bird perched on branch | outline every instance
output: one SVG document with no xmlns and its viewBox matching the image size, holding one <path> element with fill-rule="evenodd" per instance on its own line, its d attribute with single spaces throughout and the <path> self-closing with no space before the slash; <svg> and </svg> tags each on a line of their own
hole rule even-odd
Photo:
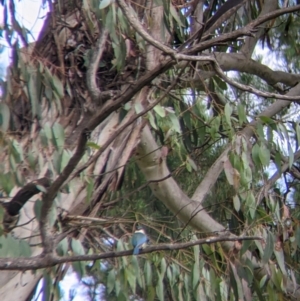
<svg viewBox="0 0 300 301">
<path fill-rule="evenodd" d="M 137 255 L 139 254 L 139 250 L 145 247 L 146 243 L 148 242 L 148 238 L 146 234 L 144 229 L 140 228 L 141 229 L 137 229 L 133 235 L 132 238 L 131 242 L 134 248 L 133 253 L 133 255 Z"/>
</svg>

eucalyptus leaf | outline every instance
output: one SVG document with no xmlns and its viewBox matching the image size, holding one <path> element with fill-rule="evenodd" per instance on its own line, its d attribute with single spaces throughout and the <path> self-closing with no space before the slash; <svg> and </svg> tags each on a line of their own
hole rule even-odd
<svg viewBox="0 0 300 301">
<path fill-rule="evenodd" d="M 105 8 L 111 4 L 113 2 L 110 0 L 100 0 L 99 7 L 100 10 Z"/>
<path fill-rule="evenodd" d="M 10 117 L 10 111 L 8 106 L 4 103 L 0 103 L 0 130 L 4 132 L 6 132 L 7 131 L 9 127 Z"/>
<path fill-rule="evenodd" d="M 154 111 L 161 117 L 165 117 L 166 116 L 166 112 L 164 108 L 160 105 L 159 104 L 154 107 Z"/>
</svg>

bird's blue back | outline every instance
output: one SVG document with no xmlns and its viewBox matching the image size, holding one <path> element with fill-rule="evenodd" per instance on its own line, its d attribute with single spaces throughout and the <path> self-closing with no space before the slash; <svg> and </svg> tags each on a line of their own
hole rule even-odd
<svg viewBox="0 0 300 301">
<path fill-rule="evenodd" d="M 134 235 L 132 237 L 132 244 L 134 248 L 133 255 L 135 255 L 139 254 L 139 250 L 142 245 L 147 242 L 148 239 L 146 235 L 142 233 L 136 232 L 138 233 L 134 233 Z"/>
</svg>

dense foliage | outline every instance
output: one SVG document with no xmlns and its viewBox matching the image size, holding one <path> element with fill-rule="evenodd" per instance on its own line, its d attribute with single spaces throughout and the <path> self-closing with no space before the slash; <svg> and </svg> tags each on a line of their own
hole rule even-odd
<svg viewBox="0 0 300 301">
<path fill-rule="evenodd" d="M 62 291 L 59 283 L 71 266 L 88 289 L 89 299 L 126 300 L 138 299 L 151 300 L 300 300 L 299 252 L 300 240 L 298 189 L 300 128 L 298 110 L 300 95 L 298 52 L 298 15 L 300 8 L 294 1 L 254 1 L 237 0 L 191 1 L 177 0 L 137 1 L 111 0 L 41 1 L 41 5 L 49 7 L 44 24 L 36 43 L 28 43 L 29 32 L 18 19 L 14 0 L 3 2 L 5 18 L 1 33 L 12 52 L 6 78 L 1 84 L 0 121 L 0 187 L 3 199 L 0 215 L 2 221 L 0 241 L 0 295 L 3 300 L 27 300 L 40 293 L 44 300 L 60 300 Z M 137 224 L 146 228 L 150 241 L 149 247 L 138 256 L 131 256 L 130 238 Z M 254 51 L 263 49 L 269 53 L 269 66 Z"/>
</svg>

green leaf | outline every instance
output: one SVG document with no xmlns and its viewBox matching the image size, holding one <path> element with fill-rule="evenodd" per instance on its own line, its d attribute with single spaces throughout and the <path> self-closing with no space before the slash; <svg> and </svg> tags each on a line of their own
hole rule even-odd
<svg viewBox="0 0 300 301">
<path fill-rule="evenodd" d="M 267 236 L 266 243 L 264 250 L 263 256 L 262 259 L 262 263 L 265 264 L 268 262 L 271 257 L 273 253 L 274 247 L 274 237 L 272 233 L 270 232 L 269 231 Z"/>
<path fill-rule="evenodd" d="M 247 123 L 247 117 L 245 111 L 245 106 L 241 104 L 238 104 L 237 108 L 239 120 L 239 123 L 240 127 L 243 123 Z"/>
<path fill-rule="evenodd" d="M 97 144 L 91 141 L 88 141 L 86 145 L 86 146 L 91 148 L 94 149 L 98 150 L 102 148 Z"/>
<path fill-rule="evenodd" d="M 182 23 L 180 18 L 176 10 L 172 4 L 170 2 L 170 12 L 172 16 L 175 20 L 179 26 L 184 27 L 186 26 Z"/>
<path fill-rule="evenodd" d="M 200 271 L 199 264 L 197 264 L 196 261 L 193 267 L 193 270 L 192 287 L 194 291 L 198 286 L 200 281 Z"/>
<path fill-rule="evenodd" d="M 263 126 L 261 122 L 258 122 L 257 125 L 257 133 L 260 140 L 263 141 L 264 139 L 264 133 Z"/>
<path fill-rule="evenodd" d="M 171 114 L 173 113 L 169 114 L 168 115 L 171 121 L 173 126 L 172 129 L 173 129 L 178 133 L 180 134 L 181 133 L 181 129 L 179 121 L 176 115 L 177 114 Z"/>
<path fill-rule="evenodd" d="M 110 5 L 112 1 L 110 0 L 101 0 L 99 4 L 99 9 L 101 10 Z"/>
<path fill-rule="evenodd" d="M 107 294 L 110 294 L 113 290 L 115 286 L 115 273 L 114 269 L 113 269 L 108 272 L 107 282 L 106 284 Z"/>
<path fill-rule="evenodd" d="M 156 287 L 156 293 L 159 300 L 160 301 L 164 301 L 164 292 L 163 279 L 159 279 L 157 284 Z"/>
<path fill-rule="evenodd" d="M 257 143 L 253 145 L 252 150 L 252 158 L 254 162 L 255 166 L 259 167 L 260 165 L 261 167 L 261 163 L 259 155 L 260 151 L 260 148 L 258 144 Z"/>
<path fill-rule="evenodd" d="M 275 164 L 279 173 L 281 173 L 281 156 L 280 152 L 276 151 L 275 152 L 275 160 L 274 158 Z"/>
<path fill-rule="evenodd" d="M 267 116 L 263 116 L 261 115 L 260 114 L 259 119 L 265 124 L 271 125 L 275 123 L 273 119 Z"/>
<path fill-rule="evenodd" d="M 87 192 L 86 198 L 86 202 L 89 203 L 90 203 L 91 198 L 94 190 L 94 182 L 91 178 L 87 183 L 86 188 L 86 194 Z"/>
<path fill-rule="evenodd" d="M 270 152 L 268 148 L 263 144 L 262 144 L 259 149 L 259 158 L 261 162 L 262 165 L 264 166 L 268 166 L 270 162 Z"/>
<path fill-rule="evenodd" d="M 57 173 L 60 173 L 62 169 L 61 167 L 62 157 L 62 153 L 59 151 L 54 151 L 52 157 L 53 162 L 53 166 Z"/>
<path fill-rule="evenodd" d="M 235 181 L 234 183 L 234 170 L 235 170 L 232 165 L 229 159 L 227 159 L 224 163 L 224 170 L 226 177 L 227 180 L 230 185 L 234 185 Z"/>
<path fill-rule="evenodd" d="M 143 112 L 143 106 L 139 103 L 135 103 L 134 105 L 135 111 L 138 115 L 140 113 Z"/>
<path fill-rule="evenodd" d="M 186 169 L 189 171 L 187 172 L 192 172 L 192 167 L 188 161 L 186 161 L 185 163 Z"/>
<path fill-rule="evenodd" d="M 30 246 L 28 242 L 23 240 L 19 240 L 19 247 L 20 257 L 30 257 L 31 255 L 31 250 Z"/>
<path fill-rule="evenodd" d="M 47 193 L 47 190 L 44 186 L 40 185 L 36 185 L 36 188 L 40 191 L 44 193 Z"/>
<path fill-rule="evenodd" d="M 174 278 L 172 272 L 172 270 L 170 266 L 168 266 L 166 276 L 167 274 L 167 277 L 169 281 L 171 288 L 174 284 Z"/>
<path fill-rule="evenodd" d="M 226 121 L 229 124 L 227 125 L 231 125 L 231 116 L 233 111 L 231 105 L 228 103 L 227 102 L 224 109 Z"/>
<path fill-rule="evenodd" d="M 236 211 L 239 212 L 241 205 L 240 199 L 239 199 L 238 195 L 234 195 L 233 198 L 233 204 Z"/>
<path fill-rule="evenodd" d="M 151 127 L 157 130 L 158 130 L 158 128 L 156 124 L 155 119 L 152 112 L 150 110 L 147 115 L 148 119 L 150 123 Z"/>
<path fill-rule="evenodd" d="M 147 299 L 145 300 L 150 301 L 154 301 L 155 299 L 155 288 L 152 286 L 148 286 L 147 288 L 146 295 Z"/>
<path fill-rule="evenodd" d="M 62 81 L 55 75 L 53 73 L 51 78 L 52 80 L 52 85 L 54 92 L 56 92 L 60 100 L 61 99 L 64 97 L 64 89 Z"/>
<path fill-rule="evenodd" d="M 44 125 L 43 129 L 47 139 L 50 140 L 54 139 L 53 138 L 53 134 L 52 127 L 48 122 Z"/>
<path fill-rule="evenodd" d="M 5 103 L 1 102 L 0 105 L 0 127 L 1 131 L 5 132 L 7 131 L 9 127 L 10 117 L 10 112 L 9 108 Z"/>
<path fill-rule="evenodd" d="M 159 104 L 154 107 L 154 111 L 161 117 L 164 118 L 166 116 L 166 112 L 164 108 L 160 105 Z"/>
<path fill-rule="evenodd" d="M 276 250 L 275 248 L 274 252 L 275 256 L 276 256 L 277 262 L 283 275 L 287 275 L 287 271 L 285 265 L 285 258 L 284 253 L 282 247 L 280 250 Z"/>
<path fill-rule="evenodd" d="M 187 156 L 187 160 L 192 168 L 193 168 L 194 171 L 197 171 L 198 169 L 196 163 L 195 164 L 194 160 L 191 159 L 190 156 Z"/>
<path fill-rule="evenodd" d="M 289 141 L 289 136 L 286 128 L 284 124 L 280 122 L 279 124 L 278 122 L 278 128 L 277 132 L 281 137 L 282 140 L 286 139 L 286 141 Z"/>
<path fill-rule="evenodd" d="M 256 211 L 256 205 L 255 198 L 252 192 L 248 192 L 246 200 L 246 204 L 248 208 L 251 218 L 254 219 Z"/>
<path fill-rule="evenodd" d="M 84 255 L 85 253 L 85 251 L 83 247 L 81 242 L 79 240 L 72 238 L 71 244 L 71 248 L 75 256 L 76 255 Z"/>
<path fill-rule="evenodd" d="M 49 226 L 52 227 L 55 223 L 57 219 L 57 208 L 55 203 L 53 203 L 49 212 L 48 217 Z"/>
<path fill-rule="evenodd" d="M 151 286 L 152 284 L 152 271 L 151 266 L 149 261 L 148 260 L 145 262 L 144 271 L 146 283 L 147 286 Z"/>
<path fill-rule="evenodd" d="M 264 275 L 261 279 L 259 285 L 261 289 L 265 284 L 268 279 L 268 275 L 266 275 L 268 274 Z"/>
<path fill-rule="evenodd" d="M 7 195 L 9 195 L 11 191 L 15 184 L 15 182 L 13 174 L 10 172 L 9 172 L 2 174 L 0 172 L 0 185 L 1 187 Z"/>
<path fill-rule="evenodd" d="M 68 240 L 69 239 L 65 238 L 59 242 L 57 246 L 56 250 L 59 256 L 63 256 L 67 255 L 68 251 Z"/>
<path fill-rule="evenodd" d="M 238 300 L 244 300 L 243 295 L 243 290 L 241 280 L 239 276 L 236 268 L 237 268 L 231 261 L 230 264 L 230 268 L 231 266 L 230 273 L 230 284 L 232 287 L 235 295 L 235 299 Z"/>
<path fill-rule="evenodd" d="M 297 141 L 299 145 L 300 143 L 300 128 L 299 123 L 296 123 L 296 131 Z"/>
<path fill-rule="evenodd" d="M 52 128 L 53 138 L 54 145 L 56 146 L 58 150 L 63 149 L 65 140 L 64 128 L 60 124 L 56 122 L 53 126 Z"/>
<path fill-rule="evenodd" d="M 40 220 L 41 215 L 42 201 L 38 199 L 38 200 L 35 201 L 34 208 L 34 212 L 36 217 L 39 222 Z"/>
<path fill-rule="evenodd" d="M 69 150 L 64 149 L 61 157 L 61 172 L 64 169 L 69 162 L 70 158 L 71 158 L 72 154 Z"/>
<path fill-rule="evenodd" d="M 41 82 L 40 75 L 38 71 L 35 67 L 31 66 L 28 66 L 29 74 L 29 79 L 27 85 L 28 92 L 31 105 L 32 117 L 35 118 L 40 113 L 39 110 L 39 105 L 41 86 Z"/>
<path fill-rule="evenodd" d="M 161 264 L 160 265 L 161 269 L 160 276 L 163 278 L 165 274 L 166 270 L 166 262 L 165 258 L 162 258 L 161 260 Z"/>
<path fill-rule="evenodd" d="M 289 159 L 289 167 L 290 169 L 293 165 L 294 161 L 294 154 L 290 143 L 288 143 Z"/>
<path fill-rule="evenodd" d="M 131 289 L 133 293 L 134 295 L 136 291 L 136 278 L 135 274 L 130 271 L 131 270 L 127 268 L 125 271 L 127 280 Z"/>
</svg>

